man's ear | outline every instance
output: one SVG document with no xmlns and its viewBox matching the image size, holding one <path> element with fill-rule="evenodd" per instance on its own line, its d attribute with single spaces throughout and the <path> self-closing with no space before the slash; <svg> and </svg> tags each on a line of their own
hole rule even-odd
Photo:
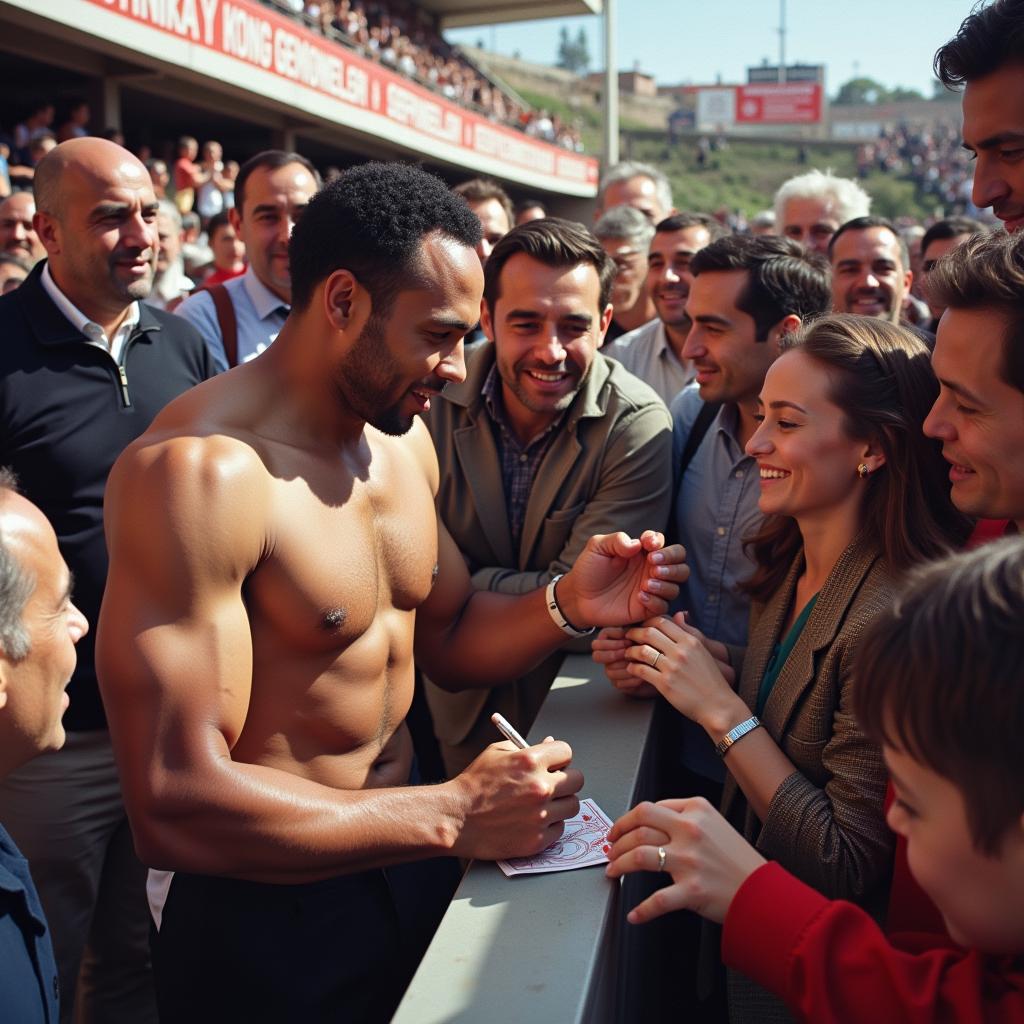
<svg viewBox="0 0 1024 1024">
<path fill-rule="evenodd" d="M 349 270 L 339 269 L 330 274 L 323 285 L 323 296 L 324 308 L 328 319 L 337 331 L 345 331 L 351 326 L 354 308 L 359 294 L 362 290 L 354 275 Z"/>
<path fill-rule="evenodd" d="M 775 324 L 771 329 L 768 336 L 768 342 L 775 345 L 781 352 L 781 345 L 786 336 L 793 333 L 801 327 L 802 323 L 801 318 L 795 314 L 788 314 Z"/>
<path fill-rule="evenodd" d="M 495 338 L 492 316 L 486 300 L 482 298 L 480 310 L 480 326 L 489 341 L 493 343 Z"/>
<path fill-rule="evenodd" d="M 908 296 L 910 295 L 914 279 L 913 271 L 908 269 L 905 273 L 904 278 L 904 293 Z"/>
<path fill-rule="evenodd" d="M 8 695 L 9 677 L 13 666 L 4 652 L 0 650 L 0 710 L 6 706 Z"/>
<path fill-rule="evenodd" d="M 228 218 L 230 223 L 238 236 L 245 242 L 241 214 L 237 207 L 229 207 L 228 214 Z"/>
<path fill-rule="evenodd" d="M 49 214 L 38 210 L 33 216 L 33 227 L 41 243 L 49 255 L 55 255 L 60 253 L 61 249 L 60 230 L 56 218 Z"/>
</svg>

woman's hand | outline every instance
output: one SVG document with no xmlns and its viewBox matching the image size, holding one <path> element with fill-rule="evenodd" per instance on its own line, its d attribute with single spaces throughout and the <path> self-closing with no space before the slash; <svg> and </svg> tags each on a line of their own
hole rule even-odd
<svg viewBox="0 0 1024 1024">
<path fill-rule="evenodd" d="M 734 691 L 721 666 L 712 655 L 698 630 L 685 628 L 666 616 L 658 616 L 648 620 L 641 626 L 628 629 L 625 637 L 634 644 L 623 652 L 629 663 L 629 672 L 639 680 L 651 684 L 682 714 L 701 725 L 716 740 L 715 732 L 726 730 L 749 715 L 749 711 Z M 731 723 L 721 729 L 723 720 Z"/>
<path fill-rule="evenodd" d="M 651 685 L 640 680 L 629 671 L 629 662 L 625 656 L 625 651 L 633 644 L 625 638 L 626 630 L 622 627 L 606 627 L 599 632 L 592 643 L 592 658 L 596 663 L 604 666 L 605 673 L 615 688 L 632 698 L 649 699 L 657 696 L 657 690 Z"/>
<path fill-rule="evenodd" d="M 684 630 L 701 641 L 715 660 L 724 677 L 731 687 L 735 689 L 735 671 L 730 663 L 728 650 L 725 645 L 719 641 L 708 638 L 699 630 L 690 624 L 685 611 L 676 613 L 672 620 Z"/>
<path fill-rule="evenodd" d="M 617 878 L 636 871 L 666 871 L 672 876 L 673 884 L 656 892 L 628 913 L 630 923 L 644 923 L 671 911 L 690 909 L 716 922 L 722 923 L 736 893 L 745 880 L 766 861 L 703 797 L 640 804 L 617 821 L 607 837 L 613 844 L 609 854 L 608 878 Z"/>
</svg>

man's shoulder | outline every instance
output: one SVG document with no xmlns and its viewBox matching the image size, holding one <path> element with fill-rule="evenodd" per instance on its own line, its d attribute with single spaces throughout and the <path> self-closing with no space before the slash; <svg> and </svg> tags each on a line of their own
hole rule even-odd
<svg viewBox="0 0 1024 1024">
<path fill-rule="evenodd" d="M 156 326 L 164 337 L 173 338 L 176 344 L 180 342 L 191 344 L 202 343 L 202 337 L 194 325 L 190 322 L 172 312 L 143 304 L 141 308 L 145 311 L 140 318 L 140 329 L 145 330 L 147 326 Z"/>
<path fill-rule="evenodd" d="M 601 388 L 617 399 L 616 403 L 620 414 L 630 411 L 654 407 L 664 411 L 668 423 L 668 413 L 664 402 L 656 390 L 612 357 L 599 352 L 594 361 L 603 365 L 606 371 L 606 377 Z M 592 368 L 591 373 L 594 373 L 596 368 Z"/>
<path fill-rule="evenodd" d="M 672 401 L 669 408 L 673 423 L 673 429 L 685 435 L 689 432 L 705 404 L 700 395 L 699 387 L 696 382 L 691 382 L 678 393 Z"/>
<path fill-rule="evenodd" d="M 209 288 L 201 287 L 185 298 L 176 308 L 173 315 L 189 320 L 198 319 L 207 320 L 215 317 L 214 303 Z"/>
<path fill-rule="evenodd" d="M 661 322 L 658 318 L 654 319 L 604 345 L 600 350 L 602 354 L 618 361 L 631 370 L 639 364 L 645 361 L 652 348 L 657 344 L 660 332 Z"/>
<path fill-rule="evenodd" d="M 619 352 L 635 351 L 651 344 L 657 339 L 662 321 L 656 317 L 651 320 L 632 330 L 623 334 L 603 347 L 601 352 L 607 355 L 613 355 Z"/>
</svg>

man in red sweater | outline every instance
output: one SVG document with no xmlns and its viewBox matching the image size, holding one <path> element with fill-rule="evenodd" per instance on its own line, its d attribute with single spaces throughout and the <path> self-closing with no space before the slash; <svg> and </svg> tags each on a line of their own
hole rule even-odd
<svg viewBox="0 0 1024 1024">
<path fill-rule="evenodd" d="M 723 924 L 723 960 L 784 999 L 801 1020 L 853 1024 L 898 1020 L 915 1024 L 954 1020 L 962 1024 L 1024 1021 L 1024 698 L 1024 538 L 1006 538 L 920 569 L 896 604 L 875 622 L 859 653 L 855 710 L 864 731 L 881 744 L 896 789 L 888 823 L 906 841 L 910 871 L 938 908 L 953 943 L 937 949 L 934 936 L 886 936 L 867 913 L 847 902 L 830 901 L 762 857 L 702 798 L 641 804 L 618 821 L 611 832 L 610 878 L 639 870 L 669 871 L 674 882 L 631 911 L 629 921 L 640 924 L 672 910 L 691 909 Z"/>
</svg>

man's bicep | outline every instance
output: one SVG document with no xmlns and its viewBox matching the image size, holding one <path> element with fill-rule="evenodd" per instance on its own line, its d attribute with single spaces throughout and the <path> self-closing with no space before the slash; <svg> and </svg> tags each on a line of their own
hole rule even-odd
<svg viewBox="0 0 1024 1024">
<path fill-rule="evenodd" d="M 134 746 L 133 737 L 148 736 L 155 748 L 166 741 L 181 745 L 206 734 L 202 742 L 217 741 L 217 732 L 229 748 L 244 723 L 251 683 L 252 655 L 248 618 L 240 589 L 245 576 L 239 545 L 244 545 L 249 527 L 242 526 L 234 543 L 221 520 L 222 490 L 162 465 L 139 467 L 129 454 L 128 463 L 115 468 L 107 494 L 107 528 L 110 566 L 97 637 L 97 665 L 104 699 L 115 736 Z M 205 488 L 210 494 L 206 502 L 197 499 Z M 146 757 L 146 746 L 140 746 L 138 756 Z"/>
</svg>

